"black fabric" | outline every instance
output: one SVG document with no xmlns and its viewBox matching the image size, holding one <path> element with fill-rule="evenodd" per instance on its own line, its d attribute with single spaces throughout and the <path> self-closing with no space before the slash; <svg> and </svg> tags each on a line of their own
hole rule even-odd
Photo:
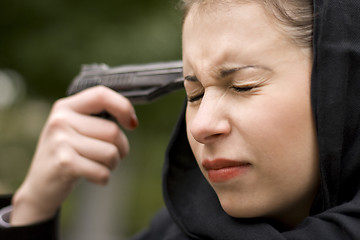
<svg viewBox="0 0 360 240">
<path fill-rule="evenodd" d="M 360 0 L 315 0 L 314 5 L 315 22 L 314 31 L 314 60 L 312 76 L 312 104 L 317 128 L 320 157 L 321 181 L 321 188 L 312 207 L 311 216 L 307 218 L 296 228 L 290 231 L 285 231 L 267 220 L 263 219 L 253 219 L 249 220 L 232 218 L 223 211 L 214 192 L 202 175 L 191 152 L 185 133 L 185 121 L 182 117 L 170 145 L 164 170 L 164 194 L 167 207 L 176 224 L 189 236 L 196 239 L 241 239 L 245 240 L 256 239 L 328 239 L 360 239 L 360 96 Z"/>
<path fill-rule="evenodd" d="M 149 229 L 146 230 L 133 237 L 132 240 L 169 240 L 186 239 L 190 239 L 173 221 L 170 216 L 167 210 L 166 209 L 162 209 L 154 218 L 149 228 Z"/>
<path fill-rule="evenodd" d="M 35 224 L 23 227 L 0 228 L 0 240 L 14 240 L 58 240 L 58 218 L 57 216 L 52 219 Z M 11 195 L 4 195 L 0 197 L 0 209 L 9 206 L 11 203 Z"/>
<path fill-rule="evenodd" d="M 315 11 L 320 13 L 315 25 L 314 50 L 314 65 L 312 79 L 312 101 L 317 123 L 320 154 L 320 161 L 323 178 L 322 184 L 323 210 L 351 200 L 359 190 L 360 184 L 359 172 L 360 158 L 360 99 L 359 95 L 360 85 L 360 20 L 359 16 L 360 10 L 360 0 L 342 1 L 317 1 Z"/>
</svg>

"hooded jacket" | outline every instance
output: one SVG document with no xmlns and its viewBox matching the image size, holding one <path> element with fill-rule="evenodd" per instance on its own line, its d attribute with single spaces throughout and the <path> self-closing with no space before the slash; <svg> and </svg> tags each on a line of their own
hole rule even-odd
<svg viewBox="0 0 360 240">
<path fill-rule="evenodd" d="M 360 66 L 360 0 L 314 0 L 314 25 L 313 54 L 314 58 L 312 74 L 311 90 L 312 106 L 317 128 L 321 182 L 320 189 L 313 203 L 310 216 L 295 228 L 291 230 L 283 230 L 268 220 L 259 218 L 249 219 L 239 219 L 231 217 L 223 211 L 216 195 L 201 173 L 191 150 L 186 136 L 185 115 L 183 110 L 167 150 L 163 173 L 163 191 L 166 207 L 156 215 L 149 228 L 135 237 L 134 240 L 170 240 L 201 239 L 232 240 L 236 239 L 247 240 L 280 239 L 305 240 L 360 239 Z M 18 237 L 27 232 L 28 239 L 56 239 L 56 220 L 52 220 L 32 226 L 18 228 L 0 229 L 0 239 L 24 239 Z M 10 203 L 8 199 L 3 199 L 0 204 Z"/>
</svg>

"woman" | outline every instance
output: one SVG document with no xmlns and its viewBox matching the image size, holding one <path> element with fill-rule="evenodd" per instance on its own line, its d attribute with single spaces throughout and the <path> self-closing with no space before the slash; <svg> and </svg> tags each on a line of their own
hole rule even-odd
<svg viewBox="0 0 360 240">
<path fill-rule="evenodd" d="M 169 146 L 164 171 L 164 194 L 166 208 L 156 216 L 149 229 L 133 239 L 356 239 L 360 234 L 360 181 L 357 175 L 360 170 L 360 145 L 359 132 L 360 104 L 358 96 L 360 71 L 356 68 L 360 55 L 358 27 L 358 15 L 360 4 L 355 1 L 315 0 L 313 7 L 310 1 L 215 1 L 186 1 L 183 29 L 183 51 L 184 73 L 187 104 Z M 1 228 L 0 235 L 6 237 L 32 236 L 36 239 L 56 239 L 54 215 L 78 178 L 84 177 L 93 182 L 102 184 L 108 180 L 109 172 L 128 151 L 128 144 L 125 136 L 114 123 L 88 116 L 106 109 L 126 128 L 133 129 L 137 124 L 135 113 L 127 100 L 108 89 L 97 87 L 57 102 L 44 129 L 28 176 L 12 200 L 11 225 L 20 227 Z M 1 206 L 10 205 L 10 199 L 4 199 Z M 315 33 L 311 34 L 313 14 Z"/>
</svg>

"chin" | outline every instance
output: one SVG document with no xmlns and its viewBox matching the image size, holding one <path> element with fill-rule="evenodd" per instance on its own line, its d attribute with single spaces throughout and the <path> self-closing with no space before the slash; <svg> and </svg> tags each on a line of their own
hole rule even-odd
<svg viewBox="0 0 360 240">
<path fill-rule="evenodd" d="M 236 218 L 251 218 L 262 217 L 266 216 L 266 211 L 261 207 L 253 203 L 247 204 L 238 204 L 242 202 L 240 201 L 235 202 L 233 201 L 221 201 L 220 199 L 220 203 L 224 211 L 230 216 Z"/>
<path fill-rule="evenodd" d="M 254 218 L 263 216 L 259 214 L 255 214 L 252 210 L 251 212 L 252 209 L 241 210 L 232 208 L 224 208 L 223 206 L 223 210 L 230 216 L 236 218 Z"/>
</svg>

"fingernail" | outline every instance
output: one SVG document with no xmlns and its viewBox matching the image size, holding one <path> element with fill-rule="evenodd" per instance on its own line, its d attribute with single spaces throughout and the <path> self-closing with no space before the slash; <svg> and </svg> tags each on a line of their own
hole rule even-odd
<svg viewBox="0 0 360 240">
<path fill-rule="evenodd" d="M 133 115 L 132 116 L 130 122 L 131 129 L 132 127 L 133 129 L 137 127 L 138 125 L 138 120 L 136 115 L 135 114 Z"/>
</svg>

